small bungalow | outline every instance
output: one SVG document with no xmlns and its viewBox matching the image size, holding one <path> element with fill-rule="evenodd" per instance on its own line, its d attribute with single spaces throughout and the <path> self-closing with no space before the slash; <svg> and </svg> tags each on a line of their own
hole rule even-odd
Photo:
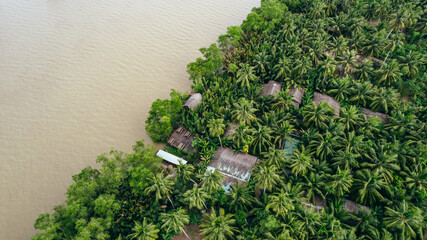
<svg viewBox="0 0 427 240">
<path fill-rule="evenodd" d="M 262 90 L 260 94 L 260 95 L 269 96 L 273 96 L 281 91 L 281 88 L 282 84 L 275 81 L 270 81 L 266 84 L 263 84 L 262 86 Z"/>
<path fill-rule="evenodd" d="M 229 191 L 230 187 L 238 181 L 242 183 L 249 181 L 252 171 L 253 166 L 257 163 L 258 159 L 255 157 L 248 154 L 235 153 L 229 148 L 220 147 L 214 155 L 213 160 L 207 167 L 207 171 L 212 172 L 216 169 L 222 174 L 226 177 L 223 181 L 223 188 L 227 191 Z"/>
<path fill-rule="evenodd" d="M 304 89 L 298 88 L 291 88 L 289 91 L 289 93 L 292 97 L 292 101 L 295 106 L 298 107 L 299 107 L 302 101 L 302 100 L 304 93 Z"/>
<path fill-rule="evenodd" d="M 369 212 L 370 209 L 367 207 L 356 203 L 350 200 L 346 199 L 344 199 L 344 201 L 343 208 L 347 211 L 352 213 L 356 213 L 360 211 L 358 210 L 362 211 Z"/>
<path fill-rule="evenodd" d="M 237 124 L 230 124 L 226 130 L 223 136 L 224 138 L 235 133 L 235 129 L 239 127 Z"/>
<path fill-rule="evenodd" d="M 186 109 L 189 109 L 194 110 L 202 101 L 202 95 L 199 93 L 194 93 L 189 97 L 183 107 Z"/>
<path fill-rule="evenodd" d="M 166 162 L 169 164 L 172 164 L 176 166 L 179 165 L 183 164 L 183 165 L 187 163 L 187 161 L 181 158 L 167 152 L 162 150 L 158 150 L 160 151 L 157 151 L 156 156 L 160 157 L 161 158 Z"/>
<path fill-rule="evenodd" d="M 388 121 L 389 116 L 386 114 L 381 113 L 372 111 L 372 110 L 364 108 L 362 108 L 361 111 L 361 113 L 367 117 L 367 119 L 369 119 L 373 117 L 377 117 L 380 118 L 383 123 L 387 123 Z"/>
<path fill-rule="evenodd" d="M 340 104 L 334 98 L 324 94 L 318 93 L 320 92 L 315 92 L 314 95 L 313 101 L 314 101 L 316 105 L 318 105 L 322 102 L 326 102 L 327 103 L 334 109 L 335 113 L 334 112 L 334 117 L 338 117 L 340 113 Z"/>
<path fill-rule="evenodd" d="M 191 152 L 195 149 L 192 147 L 192 143 L 194 139 L 194 134 L 182 127 L 178 127 L 172 134 L 167 143 L 174 147 L 188 152 Z"/>
</svg>

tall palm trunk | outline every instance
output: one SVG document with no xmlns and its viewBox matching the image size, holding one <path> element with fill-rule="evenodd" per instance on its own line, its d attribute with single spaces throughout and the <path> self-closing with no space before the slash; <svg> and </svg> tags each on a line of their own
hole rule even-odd
<svg viewBox="0 0 427 240">
<path fill-rule="evenodd" d="M 387 36 L 385 40 L 387 40 L 394 29 L 391 29 Z"/>
<path fill-rule="evenodd" d="M 191 240 L 191 239 L 187 234 L 185 230 L 181 227 L 180 228 L 180 229 L 184 234 L 187 238 Z"/>
<path fill-rule="evenodd" d="M 175 208 L 173 203 L 170 198 L 168 194 L 167 197 L 171 204 L 173 208 Z"/>
<path fill-rule="evenodd" d="M 218 136 L 220 142 L 220 146 L 223 147 L 222 142 L 220 136 Z"/>
</svg>

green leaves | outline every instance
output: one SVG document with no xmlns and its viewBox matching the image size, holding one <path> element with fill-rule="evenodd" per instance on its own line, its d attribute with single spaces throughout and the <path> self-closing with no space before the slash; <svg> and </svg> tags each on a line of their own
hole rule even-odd
<svg viewBox="0 0 427 240">
<path fill-rule="evenodd" d="M 177 92 L 173 90 L 171 93 L 171 100 L 162 100 L 158 99 L 153 103 L 149 112 L 149 115 L 145 123 L 146 123 L 145 129 L 154 142 L 165 142 L 171 133 L 174 127 L 178 126 L 180 118 L 180 112 L 182 108 L 182 102 L 181 95 Z"/>
</svg>

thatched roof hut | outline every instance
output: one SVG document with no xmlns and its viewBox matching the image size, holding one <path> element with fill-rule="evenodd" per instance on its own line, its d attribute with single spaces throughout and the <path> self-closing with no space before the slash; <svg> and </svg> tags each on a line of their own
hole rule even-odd
<svg viewBox="0 0 427 240">
<path fill-rule="evenodd" d="M 186 102 L 183 107 L 189 109 L 194 110 L 202 101 L 202 95 L 199 93 L 195 93 L 191 95 Z"/>
<path fill-rule="evenodd" d="M 344 199 L 344 201 L 343 208 L 347 211 L 352 213 L 356 213 L 360 211 L 359 210 L 367 212 L 369 212 L 370 209 L 367 207 L 356 203 L 350 200 L 346 199 Z"/>
<path fill-rule="evenodd" d="M 337 117 L 339 116 L 340 110 L 340 104 L 334 98 L 324 94 L 318 93 L 320 92 L 315 92 L 314 95 L 313 101 L 314 101 L 316 105 L 318 105 L 322 102 L 326 102 L 327 103 L 333 108 L 335 112 L 334 116 Z"/>
<path fill-rule="evenodd" d="M 230 124 L 225 132 L 223 136 L 224 138 L 230 135 L 234 134 L 236 128 L 238 128 L 238 125 L 236 124 Z"/>
<path fill-rule="evenodd" d="M 214 155 L 213 160 L 209 165 L 207 171 L 214 171 L 216 168 L 220 172 L 226 177 L 223 181 L 224 187 L 227 191 L 230 187 L 230 185 L 234 184 L 238 181 L 245 182 L 249 180 L 252 172 L 252 167 L 256 164 L 258 160 L 256 157 L 246 154 L 235 153 L 229 148 L 220 147 Z"/>
<path fill-rule="evenodd" d="M 270 81 L 266 84 L 263 84 L 262 87 L 263 88 L 260 94 L 260 95 L 273 96 L 281 91 L 281 88 L 282 84 L 274 81 Z"/>
<path fill-rule="evenodd" d="M 361 113 L 365 115 L 368 119 L 374 117 L 379 117 L 383 123 L 387 123 L 388 121 L 389 116 L 386 114 L 381 113 L 372 111 L 372 110 L 364 108 L 362 108 Z"/>
<path fill-rule="evenodd" d="M 298 88 L 291 88 L 289 91 L 289 93 L 292 97 L 292 101 L 295 106 L 298 107 L 299 107 L 302 101 L 302 100 L 304 93 L 304 89 Z"/>
<path fill-rule="evenodd" d="M 182 127 L 178 127 L 172 134 L 167 143 L 174 147 L 188 152 L 191 152 L 195 149 L 192 147 L 192 143 L 194 139 L 194 134 Z"/>
</svg>

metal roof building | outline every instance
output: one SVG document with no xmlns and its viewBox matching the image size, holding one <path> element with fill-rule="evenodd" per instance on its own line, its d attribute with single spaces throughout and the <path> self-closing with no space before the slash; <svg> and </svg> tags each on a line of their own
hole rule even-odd
<svg viewBox="0 0 427 240">
<path fill-rule="evenodd" d="M 230 186 L 238 181 L 245 182 L 249 180 L 252 172 L 252 167 L 257 163 L 258 159 L 251 155 L 247 154 L 235 153 L 229 148 L 220 147 L 214 155 L 212 161 L 207 168 L 207 171 L 211 172 L 217 170 L 226 177 L 223 181 L 224 188 L 227 192 Z"/>
<path fill-rule="evenodd" d="M 161 158 L 165 161 L 175 165 L 186 164 L 187 162 L 187 161 L 181 158 L 169 153 L 162 150 L 158 150 L 160 151 L 157 151 L 156 156 L 160 157 Z"/>
</svg>

